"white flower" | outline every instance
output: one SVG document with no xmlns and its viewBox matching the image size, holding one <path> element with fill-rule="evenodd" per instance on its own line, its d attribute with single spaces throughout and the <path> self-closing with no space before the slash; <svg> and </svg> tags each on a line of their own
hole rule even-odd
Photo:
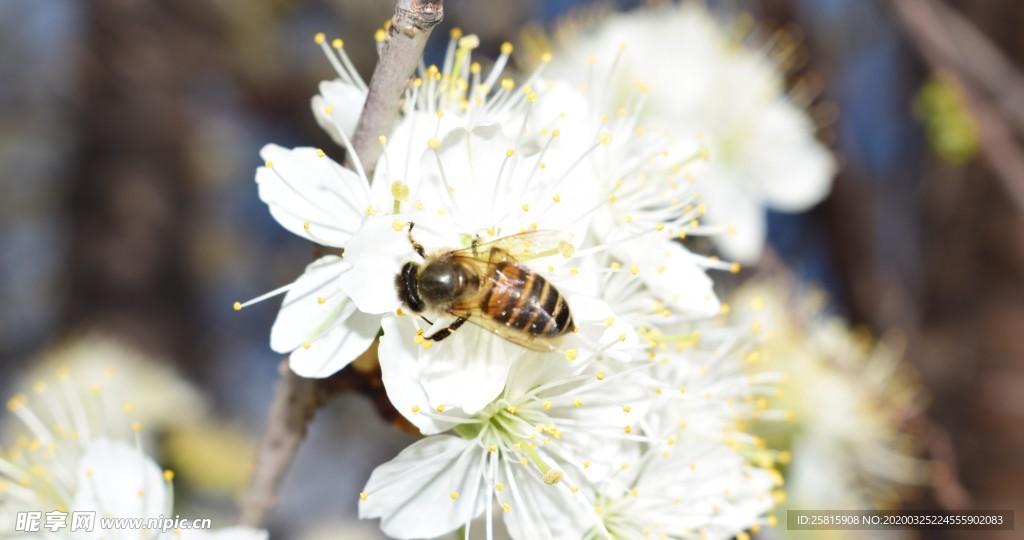
<svg viewBox="0 0 1024 540">
<path fill-rule="evenodd" d="M 762 515 L 774 506 L 775 500 L 772 492 L 781 479 L 776 472 L 750 464 L 740 453 L 721 443 L 684 438 L 645 451 L 634 466 L 622 470 L 599 485 L 601 489 L 591 494 L 606 531 L 613 538 L 639 538 L 654 537 L 722 539 L 749 538 L 743 531 L 749 528 L 757 529 L 761 523 L 774 523 L 773 519 L 762 519 Z M 592 530 L 584 538 L 606 538 L 604 531 Z"/>
<path fill-rule="evenodd" d="M 803 211 L 820 201 L 829 191 L 836 164 L 830 153 L 815 139 L 813 121 L 784 94 L 781 67 L 789 42 L 784 42 L 775 50 L 738 44 L 698 2 L 689 2 L 679 7 L 614 14 L 597 27 L 585 30 L 558 49 L 548 73 L 567 77 L 585 86 L 607 112 L 612 113 L 630 96 L 639 82 L 647 90 L 643 117 L 683 135 L 702 134 L 710 151 L 710 164 L 696 175 L 696 187 L 707 204 L 707 221 L 735 231 L 715 238 L 726 257 L 746 263 L 756 261 L 765 240 L 765 207 L 786 212 Z"/>
<path fill-rule="evenodd" d="M 96 384 L 87 395 L 80 394 L 69 370 L 59 369 L 55 380 L 39 380 L 33 385 L 32 396 L 18 393 L 8 401 L 7 408 L 11 415 L 23 424 L 21 432 L 0 456 L 0 515 L 6 521 L 19 512 L 95 512 L 94 530 L 70 532 L 70 516 L 64 528 L 25 535 L 34 538 L 106 538 L 112 533 L 102 527 L 102 518 L 141 518 L 146 520 L 173 517 L 173 472 L 161 470 L 141 449 L 141 424 L 131 421 L 118 409 L 133 410 L 131 404 L 122 405 L 112 402 L 104 388 Z M 125 538 L 266 540 L 267 532 L 243 527 L 233 527 L 214 531 L 184 529 L 154 530 L 121 530 L 119 536 Z M 4 522 L 0 536 L 7 537 L 14 532 L 15 527 Z"/>
<path fill-rule="evenodd" d="M 29 370 L 12 385 L 19 388 L 30 388 L 37 381 L 49 379 L 56 371 L 75 373 L 75 377 L 68 380 L 78 394 L 87 395 L 95 388 L 102 388 L 109 396 L 133 396 L 131 404 L 133 418 L 147 426 L 147 432 L 155 434 L 199 421 L 207 413 L 207 403 L 198 390 L 176 372 L 170 364 L 151 357 L 116 340 L 97 334 L 87 334 L 66 340 L 45 351 L 38 359 L 29 363 Z M 9 435 L 13 429 L 23 427 L 14 417 L 6 417 L 0 423 L 0 434 Z M 173 408 L 166 407 L 168 403 L 175 403 Z"/>
<path fill-rule="evenodd" d="M 790 376 L 779 397 L 770 401 L 773 407 L 786 409 L 789 429 L 779 430 L 777 424 L 766 424 L 758 429 L 771 443 L 784 449 L 791 464 L 787 474 L 791 501 L 796 505 L 812 503 L 837 508 L 887 508 L 898 499 L 901 487 L 925 482 L 928 464 L 915 453 L 921 443 L 904 430 L 903 422 L 921 412 L 924 398 L 911 368 L 901 360 L 902 350 L 897 339 L 891 338 L 875 344 L 862 334 L 852 331 L 843 319 L 826 313 L 823 294 L 781 289 L 778 283 L 750 282 L 734 294 L 740 315 L 762 328 L 767 338 L 760 348 L 761 361 L 747 367 L 755 375 L 768 370 L 785 372 Z"/>
<path fill-rule="evenodd" d="M 601 477 L 620 467 L 616 451 L 620 441 L 640 438 L 639 430 L 649 399 L 634 384 L 635 370 L 620 370 L 593 357 L 571 361 L 533 353 L 515 363 L 501 396 L 473 415 L 439 406 L 428 409 L 424 392 L 416 387 L 416 365 L 401 365 L 386 382 L 389 396 L 402 413 L 429 434 L 451 429 L 450 434 L 433 434 L 409 447 L 395 459 L 375 469 L 361 498 L 360 517 L 381 519 L 384 532 L 396 538 L 435 537 L 469 524 L 483 513 L 488 539 L 493 535 L 493 514 L 500 513 L 513 537 L 534 539 L 576 537 L 591 527 L 601 528 L 591 505 L 576 492 L 591 477 Z M 590 522 L 579 524 L 580 516 L 591 516 Z"/>
</svg>

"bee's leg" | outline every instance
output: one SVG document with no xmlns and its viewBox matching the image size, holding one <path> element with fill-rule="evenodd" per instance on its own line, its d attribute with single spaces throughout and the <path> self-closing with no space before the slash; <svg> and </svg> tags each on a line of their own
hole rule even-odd
<svg viewBox="0 0 1024 540">
<path fill-rule="evenodd" d="M 459 317 L 448 326 L 439 330 L 426 338 L 433 341 L 440 341 L 450 336 L 455 331 L 465 323 L 467 319 L 462 317 Z"/>
<path fill-rule="evenodd" d="M 425 251 L 424 247 L 420 243 L 416 242 L 412 235 L 412 231 L 415 224 L 410 221 L 407 236 L 408 240 L 413 248 L 422 258 L 426 259 Z"/>
</svg>

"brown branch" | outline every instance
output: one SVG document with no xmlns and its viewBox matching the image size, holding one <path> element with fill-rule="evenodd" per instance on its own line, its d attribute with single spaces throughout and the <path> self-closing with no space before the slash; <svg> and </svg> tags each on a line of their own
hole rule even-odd
<svg viewBox="0 0 1024 540">
<path fill-rule="evenodd" d="M 1024 153 L 1017 141 L 1007 116 L 1019 112 L 1017 106 L 1009 106 L 1009 95 L 1003 91 L 1000 103 L 993 104 L 974 81 L 983 81 L 989 85 L 995 77 L 1003 81 L 1015 80 L 1004 72 L 998 74 L 991 68 L 981 70 L 978 66 L 992 64 L 996 49 L 966 21 L 940 3 L 927 0 L 901 0 L 891 2 L 916 47 L 931 67 L 940 73 L 960 91 L 966 109 L 978 128 L 981 151 L 1020 212 L 1024 213 Z M 950 45 L 955 42 L 973 44 L 968 62 L 968 53 Z M 975 52 L 985 61 L 973 63 Z M 956 28 L 958 33 L 950 36 L 950 28 Z M 1002 103 L 1005 111 L 998 108 Z"/>
<path fill-rule="evenodd" d="M 279 376 L 267 418 L 267 424 L 259 446 L 250 484 L 240 503 L 239 524 L 255 527 L 263 526 L 267 514 L 277 503 L 276 495 L 298 449 L 305 437 L 308 426 L 317 411 L 343 391 L 352 390 L 367 394 L 379 383 L 379 365 L 377 359 L 377 341 L 347 368 L 325 379 L 309 379 L 300 377 L 290 370 L 287 358 L 278 365 Z M 385 404 L 375 402 L 381 415 L 395 423 L 398 428 L 403 427 L 395 416 L 401 417 L 392 409 L 385 409 Z"/>
<path fill-rule="evenodd" d="M 432 30 L 443 18 L 443 0 L 398 0 L 389 30 L 388 39 L 383 48 L 371 79 L 366 103 L 352 139 L 353 148 L 370 179 L 382 150 L 377 138 L 389 132 L 398 114 L 403 93 L 421 58 L 427 40 Z M 352 160 L 350 155 L 346 160 L 346 165 L 352 167 Z"/>
</svg>

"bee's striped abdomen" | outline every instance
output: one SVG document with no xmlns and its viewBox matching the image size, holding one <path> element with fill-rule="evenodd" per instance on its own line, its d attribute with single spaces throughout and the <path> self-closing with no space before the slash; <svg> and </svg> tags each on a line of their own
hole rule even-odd
<svg viewBox="0 0 1024 540">
<path fill-rule="evenodd" d="M 511 328 L 534 336 L 545 337 L 555 337 L 571 331 L 574 327 L 569 307 L 556 288 L 541 276 L 520 265 L 503 261 L 495 266 L 495 274 L 490 278 L 491 286 L 482 299 L 481 308 L 487 315 Z"/>
</svg>

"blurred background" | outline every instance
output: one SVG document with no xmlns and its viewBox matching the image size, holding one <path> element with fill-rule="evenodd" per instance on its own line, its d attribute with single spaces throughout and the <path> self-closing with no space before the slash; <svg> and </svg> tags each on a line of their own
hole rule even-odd
<svg viewBox="0 0 1024 540">
<path fill-rule="evenodd" d="M 267 346 L 276 301 L 235 313 L 230 305 L 292 281 L 313 257 L 309 244 L 278 227 L 257 197 L 253 177 L 262 144 L 331 146 L 308 110 L 318 81 L 335 76 L 311 37 L 318 31 L 345 38 L 347 52 L 368 81 L 375 57 L 372 34 L 393 13 L 393 0 L 183 0 L 3 0 L 0 4 L 0 388 L 11 394 L 20 376 L 81 340 L 109 339 L 149 362 L 164 364 L 197 392 L 186 397 L 169 395 L 163 406 L 174 409 L 176 399 L 202 401 L 194 420 L 161 435 L 162 461 L 201 471 L 183 479 L 181 497 L 196 508 L 216 508 L 229 520 L 263 423 L 280 359 Z M 734 0 L 715 4 L 732 13 L 751 12 L 766 35 L 779 28 L 802 35 L 801 62 L 791 78 L 819 95 L 813 110 L 823 139 L 840 157 L 842 168 L 830 197 L 806 215 L 771 215 L 770 237 L 775 251 L 800 279 L 825 286 L 835 311 L 876 334 L 898 329 L 932 401 L 921 434 L 937 467 L 936 479 L 912 506 L 923 508 L 1014 509 L 1024 519 L 1024 134 L 1024 5 L 1014 0 Z M 345 394 L 318 415 L 286 485 L 270 528 L 286 537 L 378 538 L 375 523 L 353 524 L 357 493 L 373 467 L 411 442 L 377 417 L 368 399 Z M 531 22 L 549 28 L 563 17 L 594 13 L 611 7 L 570 0 L 499 2 L 449 0 L 427 55 L 439 58 L 451 26 L 480 35 L 484 54 L 519 38 L 519 28 Z M 234 452 L 230 463 L 203 459 L 205 445 Z M 975 533 L 935 532 L 931 538 L 971 538 Z"/>
</svg>

